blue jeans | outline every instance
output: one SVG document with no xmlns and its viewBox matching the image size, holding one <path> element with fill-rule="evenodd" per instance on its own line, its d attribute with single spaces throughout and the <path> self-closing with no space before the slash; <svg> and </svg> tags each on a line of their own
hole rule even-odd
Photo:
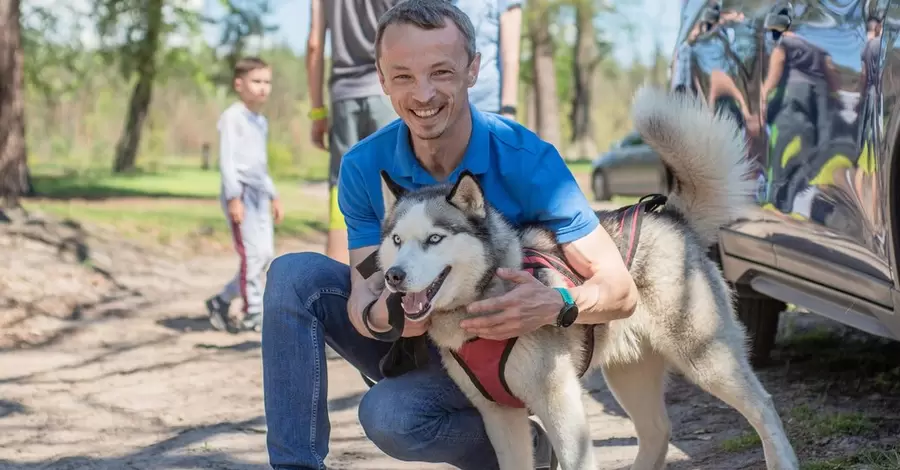
<svg viewBox="0 0 900 470">
<path fill-rule="evenodd" d="M 297 253 L 280 256 L 274 260 L 268 272 L 265 292 L 262 337 L 263 382 L 267 427 L 267 447 L 271 466 L 276 470 L 325 469 L 324 460 L 329 450 L 330 424 L 327 407 L 327 364 L 325 354 L 326 343 L 357 369 L 378 382 L 362 398 L 358 412 L 359 421 L 369 439 L 389 456 L 403 461 L 447 463 L 464 470 L 470 469 L 489 470 L 498 468 L 496 456 L 485 432 L 481 416 L 441 366 L 439 358 L 434 352 L 428 367 L 396 378 L 383 379 L 377 364 L 388 350 L 388 344 L 360 335 L 349 321 L 346 306 L 350 288 L 350 267 L 316 253 Z"/>
</svg>

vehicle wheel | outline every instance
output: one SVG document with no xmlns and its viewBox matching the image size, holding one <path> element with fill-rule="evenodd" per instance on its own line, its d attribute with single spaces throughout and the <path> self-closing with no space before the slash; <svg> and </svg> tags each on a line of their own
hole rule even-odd
<svg viewBox="0 0 900 470">
<path fill-rule="evenodd" d="M 780 315 L 786 306 L 783 302 L 763 296 L 758 295 L 739 295 L 737 301 L 737 316 L 744 325 L 748 335 L 749 352 L 751 364 L 755 367 L 764 365 L 769 362 L 771 352 L 774 346 L 777 333 Z"/>
<path fill-rule="evenodd" d="M 605 173 L 602 171 L 598 170 L 593 173 L 592 180 L 592 190 L 595 201 L 606 201 L 610 199 L 610 196 Z"/>
</svg>

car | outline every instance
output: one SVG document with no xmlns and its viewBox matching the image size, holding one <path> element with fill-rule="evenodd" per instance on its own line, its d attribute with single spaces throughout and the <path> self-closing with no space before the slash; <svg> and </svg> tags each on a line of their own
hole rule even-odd
<svg viewBox="0 0 900 470">
<path fill-rule="evenodd" d="M 642 140 L 640 134 L 635 131 L 631 131 L 623 138 L 612 145 L 608 151 L 601 154 L 592 161 L 591 182 L 592 193 L 596 201 L 608 201 L 613 195 L 638 196 L 654 193 L 663 193 L 667 191 L 668 173 L 661 160 L 652 148 Z"/>
<path fill-rule="evenodd" d="M 755 201 L 741 217 L 721 228 L 718 244 L 711 252 L 729 282 L 735 287 L 737 313 L 751 336 L 751 356 L 754 364 L 765 364 L 775 343 L 780 313 L 787 303 L 874 335 L 900 341 L 900 276 L 897 241 L 900 237 L 900 206 L 895 184 L 900 173 L 900 101 L 900 82 L 892 79 L 900 73 L 900 53 L 892 43 L 899 30 L 895 12 L 884 2 L 810 0 L 805 2 L 765 1 L 713 3 L 684 2 L 670 83 L 671 89 L 703 96 L 714 112 L 728 113 L 737 120 L 746 142 L 756 184 Z"/>
</svg>

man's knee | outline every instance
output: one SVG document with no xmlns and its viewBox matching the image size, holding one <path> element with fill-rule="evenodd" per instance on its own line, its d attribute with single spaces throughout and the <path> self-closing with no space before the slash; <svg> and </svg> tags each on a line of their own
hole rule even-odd
<svg viewBox="0 0 900 470">
<path fill-rule="evenodd" d="M 280 298 L 288 298 L 290 302 L 300 301 L 304 303 L 317 292 L 328 289 L 344 291 L 349 289 L 349 272 L 347 266 L 337 262 L 319 253 L 311 252 L 282 254 L 273 260 L 267 272 L 266 291 L 267 302 L 273 296 Z"/>
<path fill-rule="evenodd" d="M 377 383 L 363 397 L 359 406 L 359 421 L 368 439 L 388 455 L 399 460 L 427 462 L 432 460 L 427 454 L 427 448 L 436 441 L 442 413 L 436 409 L 430 410 L 422 405 L 430 402 L 416 395 L 416 391 L 405 387 L 403 381 L 387 379 Z"/>
</svg>

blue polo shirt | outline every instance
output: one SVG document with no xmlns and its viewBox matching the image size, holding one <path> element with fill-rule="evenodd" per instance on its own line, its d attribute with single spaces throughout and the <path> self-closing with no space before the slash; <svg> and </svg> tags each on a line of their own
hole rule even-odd
<svg viewBox="0 0 900 470">
<path fill-rule="evenodd" d="M 592 208 L 557 150 L 520 124 L 495 114 L 483 113 L 470 104 L 473 126 L 467 150 L 460 164 L 447 179 L 454 183 L 462 171 L 467 168 L 480 182 L 487 200 L 514 225 L 537 221 L 554 231 L 560 243 L 568 243 L 585 236 L 596 228 L 599 222 Z M 410 190 L 438 183 L 418 162 L 414 156 L 409 139 L 409 129 L 400 118 L 355 144 L 342 158 L 338 187 L 338 203 L 347 225 L 350 250 L 379 244 L 384 213 L 380 171 L 385 170 L 396 183 Z"/>
</svg>

